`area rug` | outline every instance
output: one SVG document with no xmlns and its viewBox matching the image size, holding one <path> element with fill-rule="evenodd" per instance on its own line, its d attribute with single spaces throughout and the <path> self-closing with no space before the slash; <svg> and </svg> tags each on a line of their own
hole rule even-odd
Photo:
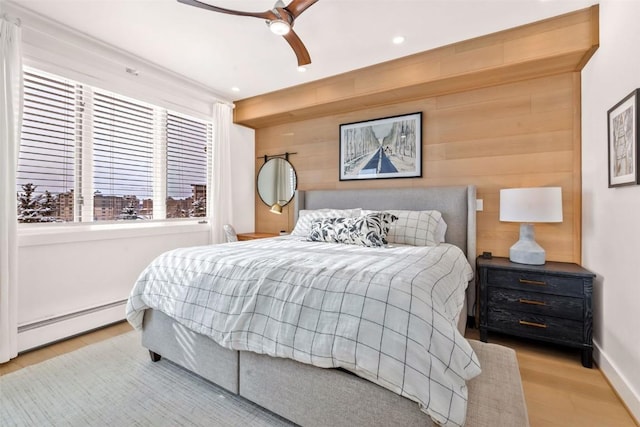
<svg viewBox="0 0 640 427">
<path fill-rule="evenodd" d="M 141 346 L 139 332 L 130 332 L 0 377 L 0 426 L 266 426 L 292 426 L 289 422 L 236 395 L 230 393 L 164 359 L 156 363 L 151 363 L 147 350 Z"/>
</svg>

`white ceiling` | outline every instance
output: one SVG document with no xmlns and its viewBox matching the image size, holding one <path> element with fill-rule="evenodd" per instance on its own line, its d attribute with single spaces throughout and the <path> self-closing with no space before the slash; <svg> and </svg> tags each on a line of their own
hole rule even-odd
<svg viewBox="0 0 640 427">
<path fill-rule="evenodd" d="M 271 33 L 262 19 L 220 14 L 185 5 L 173 0 L 12 0 L 24 7 L 205 85 L 230 100 L 237 100 L 334 75 L 411 54 L 565 13 L 595 4 L 598 0 L 320 0 L 308 9 L 295 21 L 295 30 L 308 49 L 312 62 L 305 74 L 298 71 L 295 55 L 284 39 Z M 246 11 L 264 11 L 273 7 L 276 0 L 202 0 L 217 6 Z M 403 45 L 394 45 L 391 38 L 400 34 L 407 39 Z M 235 86 L 239 88 L 237 93 L 230 89 Z"/>
</svg>

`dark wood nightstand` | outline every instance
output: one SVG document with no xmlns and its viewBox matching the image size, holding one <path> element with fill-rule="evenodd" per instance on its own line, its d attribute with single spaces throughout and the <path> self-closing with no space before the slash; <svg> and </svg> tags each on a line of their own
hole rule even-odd
<svg viewBox="0 0 640 427">
<path fill-rule="evenodd" d="M 279 235 L 280 234 L 272 233 L 267 233 L 255 232 L 253 233 L 241 233 L 237 234 L 237 237 L 239 241 L 244 241 L 258 239 L 273 237 L 275 237 Z"/>
<path fill-rule="evenodd" d="M 583 366 L 592 368 L 592 328 L 593 316 L 592 309 L 593 273 L 574 263 L 549 262 L 540 266 L 536 266 L 513 263 L 506 258 L 497 257 L 490 259 L 478 257 L 477 263 L 480 298 L 480 340 L 486 342 L 488 338 L 488 332 L 492 331 L 529 338 L 581 349 Z"/>
</svg>

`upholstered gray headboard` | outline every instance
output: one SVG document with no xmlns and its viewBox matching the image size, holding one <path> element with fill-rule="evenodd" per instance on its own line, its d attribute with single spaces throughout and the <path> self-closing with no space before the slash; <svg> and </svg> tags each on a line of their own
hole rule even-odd
<svg viewBox="0 0 640 427">
<path fill-rule="evenodd" d="M 327 190 L 297 191 L 295 199 L 295 220 L 299 209 L 336 208 L 334 209 L 360 208 L 372 210 L 399 209 L 412 210 L 439 210 L 448 226 L 445 238 L 446 242 L 453 244 L 461 248 L 467 255 L 470 263 L 474 266 L 476 254 L 476 191 L 475 186 L 457 186 L 449 187 L 406 188 L 388 189 L 346 190 Z"/>
<path fill-rule="evenodd" d="M 453 244 L 461 248 L 467 256 L 470 263 L 475 272 L 476 246 L 476 189 L 474 185 L 464 186 L 430 187 L 422 188 L 356 189 L 342 190 L 309 190 L 296 192 L 294 218 L 297 222 L 297 214 L 300 209 L 308 209 L 333 208 L 337 209 L 360 208 L 371 210 L 400 209 L 407 210 L 439 210 L 447 224 L 447 229 L 445 237 L 446 242 Z M 471 285 L 468 293 L 469 309 L 471 312 L 475 299 L 475 288 Z"/>
</svg>

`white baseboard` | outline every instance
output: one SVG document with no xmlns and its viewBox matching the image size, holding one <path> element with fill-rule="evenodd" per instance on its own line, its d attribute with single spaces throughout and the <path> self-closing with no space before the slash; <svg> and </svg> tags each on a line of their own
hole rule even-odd
<svg viewBox="0 0 640 427">
<path fill-rule="evenodd" d="M 640 423 L 640 396 L 636 393 L 616 366 L 611 361 L 596 342 L 594 342 L 594 359 L 600 369 L 629 410 L 635 419 L 636 423 Z"/>
<path fill-rule="evenodd" d="M 18 353 L 39 347 L 67 338 L 98 328 L 117 322 L 121 321 L 125 319 L 125 310 L 126 300 L 109 304 L 69 315 L 67 315 L 34 324 L 20 326 L 18 332 Z"/>
</svg>

